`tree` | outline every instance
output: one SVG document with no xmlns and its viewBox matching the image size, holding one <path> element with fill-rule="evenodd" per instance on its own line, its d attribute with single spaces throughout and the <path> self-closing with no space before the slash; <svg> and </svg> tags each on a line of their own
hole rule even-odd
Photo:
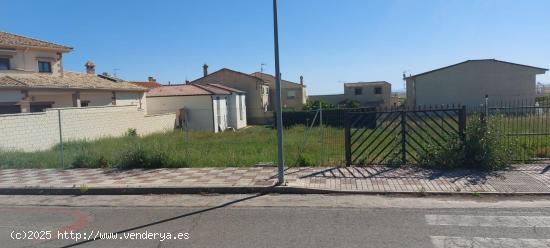
<svg viewBox="0 0 550 248">
<path fill-rule="evenodd" d="M 359 101 L 355 100 L 344 99 L 346 100 L 343 101 L 339 103 L 344 106 L 346 108 L 359 108 L 361 105 Z"/>
<path fill-rule="evenodd" d="M 303 109 L 306 110 L 316 110 L 320 108 L 320 106 L 324 109 L 334 109 L 335 107 L 334 105 L 322 100 L 318 100 L 310 101 L 308 100 L 304 106 Z"/>
</svg>

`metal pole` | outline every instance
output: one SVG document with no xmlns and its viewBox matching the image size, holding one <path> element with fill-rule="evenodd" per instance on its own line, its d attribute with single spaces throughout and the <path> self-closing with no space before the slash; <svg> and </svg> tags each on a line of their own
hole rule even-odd
<svg viewBox="0 0 550 248">
<path fill-rule="evenodd" d="M 322 105 L 320 102 L 319 106 L 319 110 L 320 114 L 319 113 L 320 119 L 320 143 L 321 147 L 320 152 L 320 161 L 319 165 L 321 166 L 323 165 L 324 151 L 324 139 L 323 120 L 323 112 Z"/>
<path fill-rule="evenodd" d="M 277 131 L 278 153 L 278 180 L 277 184 L 280 185 L 284 184 L 284 164 L 283 141 L 283 124 L 282 120 L 281 85 L 281 79 L 279 63 L 279 58 L 278 35 L 278 23 L 277 4 L 277 0 L 273 0 L 273 8 L 274 30 L 274 45 L 275 59 L 276 91 L 275 97 L 276 99 L 276 115 Z"/>
<path fill-rule="evenodd" d="M 64 148 L 63 143 L 62 130 L 61 115 L 61 111 L 62 110 L 58 109 L 58 122 L 59 130 L 60 148 L 60 157 L 62 168 L 65 168 L 64 163 Z"/>
<path fill-rule="evenodd" d="M 489 98 L 487 93 L 485 96 L 485 116 L 488 117 L 488 111 L 489 113 L 488 108 Z"/>
</svg>

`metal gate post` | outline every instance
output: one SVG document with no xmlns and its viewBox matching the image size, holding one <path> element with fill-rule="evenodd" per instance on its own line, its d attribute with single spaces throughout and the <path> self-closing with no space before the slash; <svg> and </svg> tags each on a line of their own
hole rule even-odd
<svg viewBox="0 0 550 248">
<path fill-rule="evenodd" d="M 64 157 L 64 148 L 62 130 L 62 124 L 61 115 L 61 111 L 62 110 L 58 109 L 58 126 L 59 130 L 60 148 L 60 159 L 62 167 L 63 168 L 65 168 Z"/>
<path fill-rule="evenodd" d="M 350 127 L 351 125 L 349 113 L 348 111 L 344 111 L 344 117 L 345 135 L 344 133 L 345 139 L 345 154 L 346 166 L 351 166 L 352 162 L 351 153 L 351 137 Z"/>
<path fill-rule="evenodd" d="M 406 162 L 406 111 L 401 111 L 401 123 L 400 121 L 401 129 L 401 159 L 403 164 L 407 163 Z"/>
<path fill-rule="evenodd" d="M 459 128 L 459 136 L 462 141 L 466 140 L 465 139 L 466 120 L 466 107 L 464 106 L 462 106 L 460 110 L 459 108 L 459 124 L 458 122 Z"/>
</svg>

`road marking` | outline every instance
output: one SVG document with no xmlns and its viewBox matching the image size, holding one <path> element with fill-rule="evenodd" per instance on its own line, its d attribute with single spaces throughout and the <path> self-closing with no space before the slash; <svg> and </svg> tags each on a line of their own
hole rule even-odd
<svg viewBox="0 0 550 248">
<path fill-rule="evenodd" d="M 550 227 L 550 216 L 486 216 L 464 215 L 425 215 L 426 222 L 430 225 L 457 226 L 493 227 Z"/>
<path fill-rule="evenodd" d="M 492 238 L 472 237 L 468 238 L 458 237 L 436 236 L 431 236 L 431 241 L 435 248 L 502 248 L 506 247 L 513 248 L 519 247 L 524 248 L 533 248 L 550 247 L 550 239 L 522 239 L 500 238 Z"/>
</svg>

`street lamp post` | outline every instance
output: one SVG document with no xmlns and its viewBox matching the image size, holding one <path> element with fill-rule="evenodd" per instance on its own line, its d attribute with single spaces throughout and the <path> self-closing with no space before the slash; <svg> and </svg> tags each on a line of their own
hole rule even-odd
<svg viewBox="0 0 550 248">
<path fill-rule="evenodd" d="M 277 184 L 281 186 L 284 182 L 284 173 L 283 138 L 282 108 L 281 87 L 281 77 L 279 63 L 279 58 L 278 35 L 278 23 L 277 4 L 277 0 L 273 0 L 273 7 L 274 29 L 274 41 L 275 63 L 275 69 L 276 85 L 275 89 L 276 107 L 276 122 L 277 128 L 278 162 L 278 180 Z"/>
</svg>

